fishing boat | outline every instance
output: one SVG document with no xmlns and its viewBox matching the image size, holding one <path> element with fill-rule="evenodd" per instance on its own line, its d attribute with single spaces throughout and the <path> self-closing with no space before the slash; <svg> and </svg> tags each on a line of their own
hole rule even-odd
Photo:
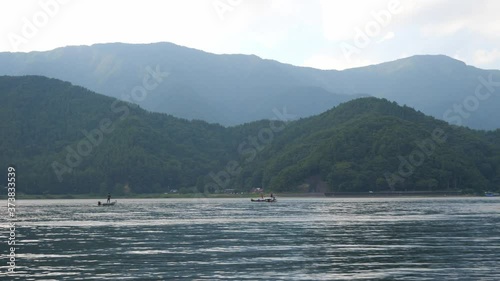
<svg viewBox="0 0 500 281">
<path fill-rule="evenodd" d="M 496 197 L 500 196 L 500 194 L 495 192 L 486 192 L 484 193 L 486 197 Z"/>
<path fill-rule="evenodd" d="M 100 203 L 102 202 L 98 201 L 98 206 L 114 206 L 117 202 L 117 200 L 113 201 L 115 202 L 105 203 Z"/>
<path fill-rule="evenodd" d="M 277 199 L 274 197 L 270 198 L 266 198 L 258 199 L 253 199 L 252 197 L 251 202 L 269 202 L 269 203 L 273 202 L 277 202 Z"/>
</svg>

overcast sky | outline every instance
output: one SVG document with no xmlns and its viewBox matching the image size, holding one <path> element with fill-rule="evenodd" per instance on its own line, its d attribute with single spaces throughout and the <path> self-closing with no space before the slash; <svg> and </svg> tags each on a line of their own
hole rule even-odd
<svg viewBox="0 0 500 281">
<path fill-rule="evenodd" d="M 490 0 L 467 0 L 463 1 L 441 0 L 428 1 L 404 0 L 347 0 L 341 1 L 331 0 L 126 0 L 2 0 L 0 4 L 0 51 L 41 51 L 69 45 L 87 45 L 110 42 L 145 43 L 165 41 L 214 53 L 235 53 L 252 54 L 290 64 L 326 69 L 341 69 L 378 63 L 418 54 L 444 54 L 478 67 L 500 69 L 500 1 Z"/>
</svg>

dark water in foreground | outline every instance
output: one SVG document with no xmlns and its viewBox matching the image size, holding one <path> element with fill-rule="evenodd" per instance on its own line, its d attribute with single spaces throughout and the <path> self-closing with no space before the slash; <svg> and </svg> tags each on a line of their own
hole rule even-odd
<svg viewBox="0 0 500 281">
<path fill-rule="evenodd" d="M 7 235 L 6 214 L 2 215 L 0 280 L 272 280 L 500 280 L 500 202 L 499 198 L 411 199 L 296 199 L 280 198 L 278 203 L 252 203 L 245 199 L 157 199 L 119 200 L 115 207 L 94 207 L 95 200 L 27 200 L 18 202 L 17 255 L 17 272 L 15 276 L 6 276 Z"/>
</svg>

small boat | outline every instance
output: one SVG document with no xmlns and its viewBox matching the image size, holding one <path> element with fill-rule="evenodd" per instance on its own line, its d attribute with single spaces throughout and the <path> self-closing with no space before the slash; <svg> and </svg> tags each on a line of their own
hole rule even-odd
<svg viewBox="0 0 500 281">
<path fill-rule="evenodd" d="M 500 195 L 499 193 L 491 192 L 486 192 L 484 193 L 486 197 L 496 197 L 500 196 Z"/>
<path fill-rule="evenodd" d="M 274 197 L 270 198 L 266 198 L 258 199 L 253 199 L 252 197 L 251 202 L 277 202 L 277 199 Z"/>
<path fill-rule="evenodd" d="M 114 206 L 117 202 L 117 200 L 113 201 L 115 202 L 105 203 L 100 203 L 102 202 L 98 201 L 98 206 Z"/>
</svg>

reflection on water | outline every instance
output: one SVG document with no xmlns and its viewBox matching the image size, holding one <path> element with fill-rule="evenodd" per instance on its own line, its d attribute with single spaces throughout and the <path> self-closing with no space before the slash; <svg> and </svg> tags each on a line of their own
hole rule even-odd
<svg viewBox="0 0 500 281">
<path fill-rule="evenodd" d="M 454 279 L 477 280 L 500 280 L 500 202 L 497 198 L 373 199 L 282 199 L 277 203 L 252 203 L 245 199 L 154 199 L 120 200 L 115 207 L 97 207 L 94 200 L 27 200 L 18 202 L 17 252 L 17 273 L 12 280 L 97 280 L 101 279 L 170 280 L 186 279 L 197 280 L 363 280 L 383 279 L 402 280 L 444 280 Z M 2 243 L 1 280 L 7 270 L 6 243 Z M 3 220 L 0 240 L 6 241 L 8 232 Z"/>
</svg>

